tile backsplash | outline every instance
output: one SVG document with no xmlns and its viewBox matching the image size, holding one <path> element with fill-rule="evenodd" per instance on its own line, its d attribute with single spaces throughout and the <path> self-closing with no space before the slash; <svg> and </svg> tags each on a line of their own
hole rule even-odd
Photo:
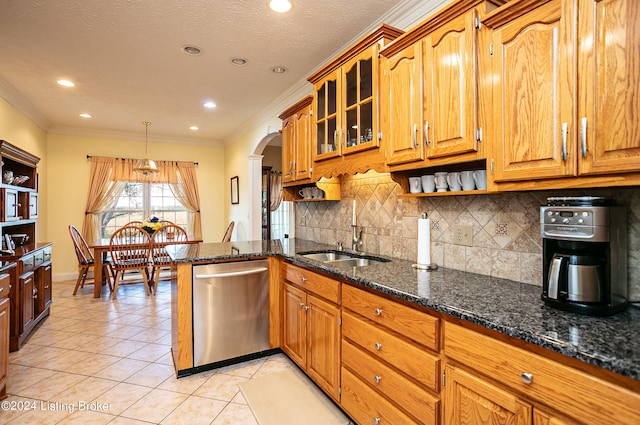
<svg viewBox="0 0 640 425">
<path fill-rule="evenodd" d="M 351 245 L 352 200 L 356 199 L 357 223 L 363 229 L 364 250 L 370 253 L 412 260 L 417 259 L 417 219 L 426 211 L 431 221 L 431 248 L 432 262 L 444 267 L 519 281 L 542 286 L 542 243 L 540 235 L 539 208 L 549 196 L 575 196 L 588 195 L 613 197 L 617 203 L 628 207 L 628 268 L 630 301 L 640 302 L 640 191 L 636 188 L 515 192 L 495 194 L 425 197 L 402 196 L 400 186 L 384 173 L 370 172 L 342 178 L 340 202 L 297 202 L 296 207 L 296 237 L 333 245 L 338 240 L 347 248 Z M 454 228 L 457 224 L 471 225 L 473 230 L 472 246 L 456 244 Z"/>
</svg>

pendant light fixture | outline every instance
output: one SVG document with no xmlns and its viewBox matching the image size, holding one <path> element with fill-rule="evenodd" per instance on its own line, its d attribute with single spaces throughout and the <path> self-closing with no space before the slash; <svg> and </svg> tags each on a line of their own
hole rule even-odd
<svg viewBox="0 0 640 425">
<path fill-rule="evenodd" d="M 145 127 L 145 158 L 138 161 L 135 166 L 133 170 L 142 174 L 146 176 L 152 173 L 155 173 L 159 171 L 154 161 L 148 158 L 148 128 L 151 123 L 147 121 L 143 121 L 142 123 Z"/>
</svg>

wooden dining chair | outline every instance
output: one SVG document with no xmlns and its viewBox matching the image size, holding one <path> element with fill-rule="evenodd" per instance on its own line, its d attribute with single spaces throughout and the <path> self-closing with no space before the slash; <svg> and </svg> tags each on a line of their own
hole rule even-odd
<svg viewBox="0 0 640 425">
<path fill-rule="evenodd" d="M 223 237 L 222 242 L 230 242 L 234 227 L 234 221 L 231 221 L 228 226 L 226 231 Z"/>
<path fill-rule="evenodd" d="M 152 276 L 153 284 L 153 294 L 156 295 L 161 269 L 166 268 L 171 264 L 171 260 L 165 248 L 165 246 L 179 244 L 189 240 L 186 231 L 180 226 L 173 224 L 168 224 L 155 231 L 151 239 Z"/>
<path fill-rule="evenodd" d="M 85 284 L 88 272 L 94 265 L 94 260 L 92 252 L 83 236 L 75 226 L 69 224 L 68 229 L 72 240 L 79 265 L 79 271 L 77 281 L 73 293 L 74 297 L 75 296 L 79 288 L 83 288 Z M 113 287 L 111 281 L 111 267 L 109 259 L 103 262 L 103 275 L 109 287 L 110 291 L 113 291 Z"/>
<path fill-rule="evenodd" d="M 109 252 L 111 256 L 111 266 L 115 276 L 112 298 L 116 300 L 118 287 L 120 282 L 123 278 L 126 271 L 136 270 L 140 272 L 146 291 L 147 295 L 150 295 L 149 274 L 151 247 L 151 241 L 147 232 L 139 227 L 135 226 L 126 225 L 115 231 L 110 240 Z"/>
</svg>

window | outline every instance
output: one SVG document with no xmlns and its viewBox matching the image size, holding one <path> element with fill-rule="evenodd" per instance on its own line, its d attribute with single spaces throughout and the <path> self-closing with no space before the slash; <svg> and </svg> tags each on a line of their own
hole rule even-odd
<svg viewBox="0 0 640 425">
<path fill-rule="evenodd" d="M 186 228 L 189 215 L 186 210 L 175 197 L 172 192 L 169 184 L 155 183 L 134 183 L 128 182 L 113 209 L 105 211 L 101 216 L 101 238 L 109 238 L 115 230 L 132 221 L 142 221 L 147 218 L 156 217 L 162 220 L 167 220 Z"/>
<path fill-rule="evenodd" d="M 271 239 L 282 239 L 289 236 L 289 214 L 291 202 L 283 201 L 277 210 L 271 212 Z"/>
</svg>

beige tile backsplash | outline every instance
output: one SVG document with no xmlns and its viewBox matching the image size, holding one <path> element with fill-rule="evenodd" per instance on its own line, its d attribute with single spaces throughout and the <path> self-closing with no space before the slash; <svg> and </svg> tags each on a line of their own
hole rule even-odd
<svg viewBox="0 0 640 425">
<path fill-rule="evenodd" d="M 612 197 L 621 205 L 628 206 L 628 258 L 629 294 L 632 301 L 640 302 L 640 191 L 636 188 L 518 192 L 489 195 L 472 195 L 429 197 L 403 197 L 400 188 L 387 174 L 371 172 L 342 178 L 341 201 L 301 202 L 296 203 L 296 237 L 329 244 L 339 241 L 350 248 L 351 235 L 352 201 L 356 199 L 357 223 L 363 230 L 365 252 L 413 260 L 417 257 L 417 219 L 426 211 L 431 221 L 431 242 L 432 262 L 445 267 L 535 284 L 542 286 L 542 247 L 539 222 L 539 206 L 545 204 L 547 196 L 574 196 L 587 195 Z M 473 246 L 458 245 L 454 240 L 454 228 L 455 224 L 470 224 L 473 229 Z"/>
</svg>

